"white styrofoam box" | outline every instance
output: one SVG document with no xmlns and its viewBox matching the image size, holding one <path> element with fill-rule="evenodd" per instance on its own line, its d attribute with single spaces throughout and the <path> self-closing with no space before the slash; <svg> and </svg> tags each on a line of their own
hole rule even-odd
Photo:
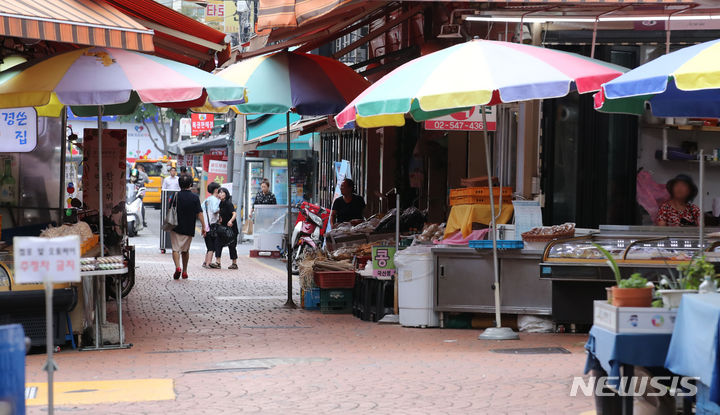
<svg viewBox="0 0 720 415">
<path fill-rule="evenodd" d="M 594 325 L 601 327 L 616 333 L 672 333 L 674 326 L 676 317 L 677 309 L 660 308 L 650 307 L 616 307 L 604 301 L 594 301 Z"/>
<path fill-rule="evenodd" d="M 263 251 L 276 251 L 279 249 L 277 247 L 282 245 L 282 242 L 284 234 L 280 233 L 265 233 L 261 234 L 255 234 L 253 241 L 253 249 Z"/>
</svg>

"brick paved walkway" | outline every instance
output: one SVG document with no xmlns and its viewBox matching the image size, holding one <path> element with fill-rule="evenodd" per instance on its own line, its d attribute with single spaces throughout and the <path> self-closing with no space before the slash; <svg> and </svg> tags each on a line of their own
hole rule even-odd
<svg viewBox="0 0 720 415">
<path fill-rule="evenodd" d="M 140 255 L 137 283 L 126 304 L 126 337 L 134 346 L 131 350 L 95 352 L 62 351 L 57 357 L 56 381 L 124 380 L 129 379 L 173 379 L 176 399 L 146 402 L 111 402 L 99 404 L 61 406 L 57 413 L 98 414 L 227 414 L 242 413 L 293 414 L 358 413 L 401 414 L 522 414 L 577 414 L 593 409 L 591 398 L 568 396 L 571 378 L 581 373 L 585 358 L 582 347 L 585 335 L 521 335 L 520 341 L 498 343 L 477 341 L 477 330 L 414 329 L 363 322 L 349 315 L 323 315 L 317 312 L 279 309 L 284 301 L 285 277 L 279 269 L 241 255 L 239 271 L 210 271 L 199 268 L 199 255 L 195 255 L 189 281 L 173 281 L 170 276 L 173 270 L 169 254 L 145 253 Z M 537 355 L 509 355 L 490 352 L 490 348 L 564 346 L 571 354 Z M 46 374 L 41 371 L 44 355 L 28 356 L 27 370 L 28 382 L 43 382 Z M 28 413 L 45 413 L 45 408 L 32 406 Z"/>
</svg>

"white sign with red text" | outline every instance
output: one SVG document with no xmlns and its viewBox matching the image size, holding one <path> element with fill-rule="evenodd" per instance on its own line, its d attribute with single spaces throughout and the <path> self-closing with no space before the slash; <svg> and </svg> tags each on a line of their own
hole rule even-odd
<svg viewBox="0 0 720 415">
<path fill-rule="evenodd" d="M 425 130 L 444 130 L 467 131 L 482 131 L 484 128 L 480 106 L 473 107 L 468 110 L 455 113 L 425 121 Z M 496 131 L 496 107 L 492 106 L 485 106 L 485 112 L 488 131 Z"/>
<path fill-rule="evenodd" d="M 13 237 L 14 267 L 14 279 L 17 284 L 34 283 L 42 283 L 47 279 L 53 283 L 80 282 L 80 241 L 77 235 L 52 238 L 30 237 Z"/>
</svg>

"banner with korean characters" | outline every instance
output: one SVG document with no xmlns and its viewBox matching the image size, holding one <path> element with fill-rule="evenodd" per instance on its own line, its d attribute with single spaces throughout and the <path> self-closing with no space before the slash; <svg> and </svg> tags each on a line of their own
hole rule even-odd
<svg viewBox="0 0 720 415">
<path fill-rule="evenodd" d="M 379 279 L 390 279 L 397 274 L 393 259 L 395 254 L 396 248 L 387 246 L 376 246 L 372 248 L 372 254 L 373 276 Z"/>
<path fill-rule="evenodd" d="M 211 132 L 214 127 L 214 114 L 191 113 L 191 136 L 195 137 L 199 135 L 204 132 Z"/>
<path fill-rule="evenodd" d="M 77 235 L 52 238 L 30 237 L 13 237 L 14 269 L 14 282 L 20 284 L 33 283 L 41 283 L 47 280 L 55 283 L 80 282 L 80 241 Z"/>
<path fill-rule="evenodd" d="M 109 129 L 103 129 L 102 152 L 103 189 L 99 189 L 99 161 L 97 129 L 83 129 L 84 151 L 83 174 L 82 180 L 83 184 L 83 201 L 89 210 L 99 210 L 99 196 L 102 196 L 104 216 L 109 217 L 113 225 L 114 234 L 124 235 L 126 191 L 126 152 L 127 130 Z M 119 246 L 121 238 L 110 238 L 106 230 L 106 246 Z"/>
<path fill-rule="evenodd" d="M 37 113 L 35 109 L 31 107 L 23 107 L 0 110 L 0 152 L 29 152 L 35 149 L 37 142 Z"/>
</svg>

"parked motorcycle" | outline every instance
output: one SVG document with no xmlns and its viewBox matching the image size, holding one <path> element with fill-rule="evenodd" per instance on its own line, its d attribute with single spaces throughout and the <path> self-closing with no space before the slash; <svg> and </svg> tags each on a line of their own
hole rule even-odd
<svg viewBox="0 0 720 415">
<path fill-rule="evenodd" d="M 299 263 L 305 256 L 321 247 L 327 227 L 330 215 L 330 211 L 320 206 L 306 202 L 302 202 L 298 207 L 299 211 L 292 237 L 293 257 L 292 270 L 296 275 L 299 271 Z"/>
<path fill-rule="evenodd" d="M 126 194 L 126 209 L 127 231 L 128 237 L 133 237 L 137 235 L 139 231 L 143 229 L 143 217 L 142 213 L 143 203 L 143 199 L 145 195 L 145 187 L 131 182 L 127 183 Z"/>
</svg>

